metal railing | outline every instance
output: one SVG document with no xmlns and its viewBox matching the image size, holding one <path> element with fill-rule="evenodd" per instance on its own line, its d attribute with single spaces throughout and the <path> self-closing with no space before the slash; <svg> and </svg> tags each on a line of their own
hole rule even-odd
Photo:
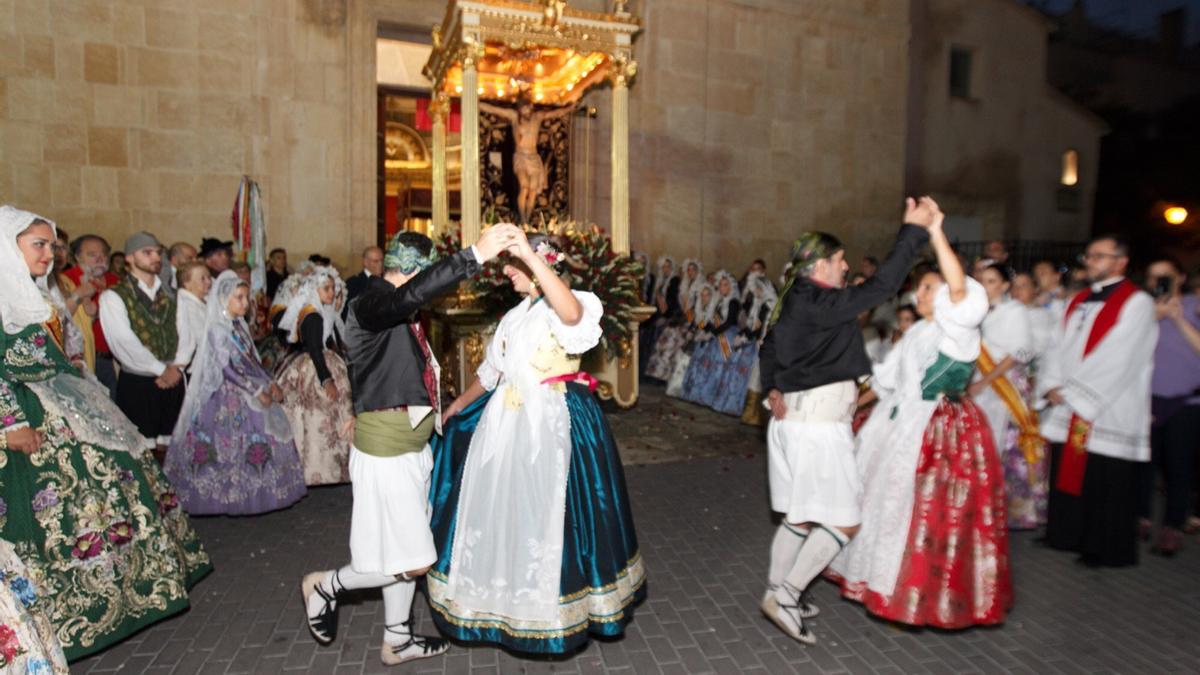
<svg viewBox="0 0 1200 675">
<path fill-rule="evenodd" d="M 1029 271 L 1035 263 L 1041 260 L 1049 260 L 1061 266 L 1069 266 L 1075 263 L 1086 246 L 1086 242 L 1048 241 L 1034 241 L 1014 240 L 1004 242 L 1009 253 L 1008 265 L 1018 271 Z M 970 261 L 984 256 L 984 250 L 988 242 L 984 241 L 954 242 L 954 248 Z"/>
</svg>

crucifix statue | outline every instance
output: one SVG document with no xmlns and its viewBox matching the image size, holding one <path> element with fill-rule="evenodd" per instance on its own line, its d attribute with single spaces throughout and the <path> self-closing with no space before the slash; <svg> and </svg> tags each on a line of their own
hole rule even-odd
<svg viewBox="0 0 1200 675">
<path fill-rule="evenodd" d="M 572 113 L 576 106 L 568 105 L 545 111 L 535 111 L 533 105 L 524 97 L 517 101 L 515 109 L 479 102 L 480 110 L 496 115 L 507 121 L 512 128 L 516 147 L 513 158 L 513 167 L 519 186 L 517 205 L 523 223 L 528 224 L 538 196 L 548 187 L 547 169 L 537 150 L 539 131 L 543 121 L 563 117 Z"/>
</svg>

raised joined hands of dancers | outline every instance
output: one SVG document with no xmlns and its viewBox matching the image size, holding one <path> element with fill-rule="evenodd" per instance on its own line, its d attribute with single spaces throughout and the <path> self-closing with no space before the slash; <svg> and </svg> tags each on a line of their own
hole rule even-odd
<svg viewBox="0 0 1200 675">
<path fill-rule="evenodd" d="M 494 259 L 503 251 L 510 248 L 518 238 L 522 241 L 527 241 L 523 232 L 517 226 L 510 223 L 500 223 L 485 229 L 474 246 L 476 250 L 485 262 Z"/>
<path fill-rule="evenodd" d="M 916 199 L 910 197 L 906 199 L 905 207 L 904 223 L 918 226 L 931 231 L 941 231 L 945 215 L 940 209 L 935 200 L 928 196 L 923 196 Z"/>
</svg>

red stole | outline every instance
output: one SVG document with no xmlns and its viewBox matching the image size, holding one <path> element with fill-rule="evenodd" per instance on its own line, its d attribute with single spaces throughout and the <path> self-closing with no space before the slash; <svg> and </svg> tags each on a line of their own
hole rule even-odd
<svg viewBox="0 0 1200 675">
<path fill-rule="evenodd" d="M 1068 427 L 1068 435 L 1059 462 L 1059 467 L 1055 488 L 1070 495 L 1081 497 L 1087 458 L 1087 443 L 1093 423 L 1073 414 Z M 1118 283 L 1116 288 L 1105 301 L 1094 322 L 1088 337 L 1083 354 L 1086 358 L 1115 325 L 1125 302 L 1137 292 L 1137 286 L 1126 279 Z M 1090 289 L 1085 289 L 1072 298 L 1065 313 L 1064 324 L 1068 321 L 1073 311 L 1091 295 Z"/>
</svg>

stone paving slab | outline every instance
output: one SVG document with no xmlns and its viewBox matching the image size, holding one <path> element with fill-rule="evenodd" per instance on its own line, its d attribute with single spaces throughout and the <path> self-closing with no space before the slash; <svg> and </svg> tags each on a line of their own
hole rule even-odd
<svg viewBox="0 0 1200 675">
<path fill-rule="evenodd" d="M 387 670 L 378 659 L 384 618 L 378 592 L 361 594 L 342 606 L 338 641 L 321 648 L 308 637 L 297 588 L 302 573 L 345 563 L 351 496 L 349 486 L 318 488 L 292 509 L 254 518 L 198 518 L 194 520 L 217 569 L 192 592 L 192 609 L 150 628 L 106 652 L 72 665 L 74 673 L 105 673 L 505 673 L 1153 673 L 1200 671 L 1200 541 L 1192 539 L 1174 560 L 1144 555 L 1140 567 L 1117 570 L 1091 570 L 1076 565 L 1071 556 L 1038 547 L 1031 532 L 1015 534 L 1011 543 L 1017 605 L 1004 626 L 955 632 L 908 629 L 873 620 L 859 606 L 840 599 L 833 585 L 821 581 L 814 594 L 824 613 L 813 622 L 820 644 L 806 648 L 781 635 L 757 610 L 774 522 L 768 507 L 765 460 L 755 430 L 735 427 L 733 420 L 691 407 L 706 429 L 724 426 L 718 457 L 626 467 L 628 483 L 641 545 L 649 575 L 649 594 L 623 640 L 594 643 L 569 659 L 527 659 L 488 647 L 457 647 L 442 657 Z M 681 419 L 679 430 L 661 429 L 658 437 L 679 439 L 671 451 L 675 457 L 710 452 L 711 442 L 696 436 L 694 420 Z M 629 436 L 643 422 L 613 414 L 619 444 L 635 444 Z M 420 630 L 433 630 L 422 595 L 414 608 Z"/>
</svg>

